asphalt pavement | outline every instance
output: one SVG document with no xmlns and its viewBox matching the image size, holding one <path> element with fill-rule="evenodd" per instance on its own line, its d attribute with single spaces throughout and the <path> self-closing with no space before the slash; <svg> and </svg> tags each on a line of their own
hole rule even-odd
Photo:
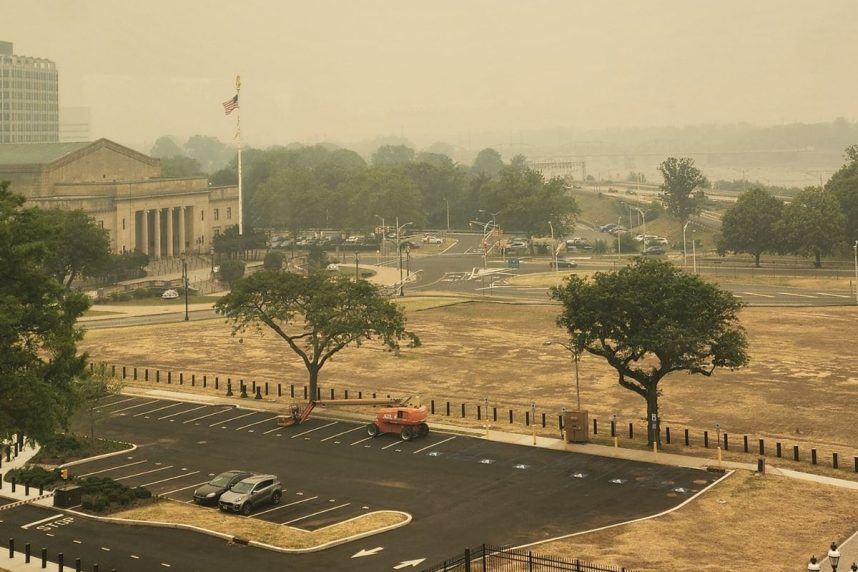
<svg viewBox="0 0 858 572">
<path fill-rule="evenodd" d="M 182 570 L 275 570 L 285 566 L 311 570 L 390 570 L 405 563 L 428 564 L 480 543 L 518 545 L 654 514 L 676 505 L 715 480 L 717 473 L 492 442 L 458 434 L 432 432 L 425 438 L 406 443 L 391 435 L 369 439 L 362 424 L 316 417 L 297 427 L 279 428 L 272 412 L 120 395 L 105 404 L 102 436 L 138 443 L 137 450 L 71 468 L 76 475 L 110 476 L 130 486 L 143 485 L 157 493 L 179 501 L 189 501 L 194 487 L 221 471 L 238 468 L 277 474 L 285 486 L 281 505 L 258 509 L 252 518 L 312 530 L 379 509 L 401 510 L 414 516 L 411 523 L 401 528 L 312 554 L 288 555 L 232 545 L 210 537 L 184 531 L 105 524 L 47 509 L 27 506 L 0 512 L 2 535 L 40 547 L 83 559 L 85 567 L 97 561 L 103 569 L 150 570 L 166 567 Z M 49 521 L 21 528 L 52 516 Z"/>
</svg>

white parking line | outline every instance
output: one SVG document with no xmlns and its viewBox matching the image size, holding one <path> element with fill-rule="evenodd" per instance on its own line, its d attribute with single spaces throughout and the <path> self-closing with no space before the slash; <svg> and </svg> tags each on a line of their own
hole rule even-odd
<svg viewBox="0 0 858 572">
<path fill-rule="evenodd" d="M 136 417 L 145 415 L 166 409 L 180 405 L 182 404 L 180 403 L 174 403 L 169 405 L 168 405 L 148 411 L 135 414 L 133 417 Z"/>
<path fill-rule="evenodd" d="M 808 298 L 816 298 L 816 296 L 803 294 L 784 292 L 778 292 L 778 294 L 783 295 L 799 297 Z"/>
<path fill-rule="evenodd" d="M 313 500 L 319 498 L 318 496 L 315 496 L 281 505 L 252 515 L 246 518 L 252 518 L 291 506 L 299 504 Z"/>
<path fill-rule="evenodd" d="M 817 295 L 833 297 L 846 298 L 852 298 L 850 297 L 852 296 L 829 293 L 819 293 L 818 291 Z"/>
<path fill-rule="evenodd" d="M 112 411 L 111 414 L 116 414 L 122 412 L 139 407 L 150 405 L 159 401 L 157 400 L 150 401 L 131 406 Z"/>
<path fill-rule="evenodd" d="M 770 295 L 751 292 L 740 292 L 740 294 L 746 295 L 764 297 L 769 298 L 773 298 L 776 296 Z"/>
<path fill-rule="evenodd" d="M 270 421 L 277 418 L 276 417 L 275 415 L 274 417 L 270 417 L 253 423 L 242 426 L 235 429 L 237 431 L 253 426 Z"/>
<path fill-rule="evenodd" d="M 21 526 L 22 529 L 28 529 L 33 526 L 55 519 L 65 515 L 62 513 L 60 513 L 34 522 L 32 522 Z"/>
<path fill-rule="evenodd" d="M 288 525 L 321 514 L 342 508 L 350 505 L 352 503 L 344 503 L 344 504 L 333 507 L 294 519 L 281 524 Z"/>
<path fill-rule="evenodd" d="M 283 427 L 278 424 L 277 426 L 272 429 L 269 430 L 262 433 L 264 435 L 283 429 Z"/>
<path fill-rule="evenodd" d="M 132 397 L 125 399 L 116 401 L 100 406 L 97 409 L 99 410 L 116 405 L 137 399 L 139 398 L 135 397 Z"/>
<path fill-rule="evenodd" d="M 400 444 L 400 441 L 398 440 L 392 443 L 381 448 L 382 450 L 386 450 L 386 449 L 394 446 Z"/>
<path fill-rule="evenodd" d="M 192 471 L 194 472 L 189 472 L 168 478 L 152 482 L 146 483 L 140 486 L 147 487 L 156 484 L 189 476 L 199 473 L 201 471 Z"/>
<path fill-rule="evenodd" d="M 204 415 L 188 420 L 184 421 L 183 424 L 191 423 L 192 422 L 209 417 L 226 412 L 234 410 L 230 407 L 223 409 Z"/>
<path fill-rule="evenodd" d="M 350 446 L 354 446 L 354 445 L 362 443 L 371 439 L 373 439 L 373 436 L 369 436 L 365 438 L 355 442 L 351 443 Z"/>
<path fill-rule="evenodd" d="M 214 423 L 209 425 L 209 427 L 212 427 L 218 425 L 222 425 L 238 419 L 240 419 L 254 414 L 257 412 L 252 412 L 232 418 Z"/>
<path fill-rule="evenodd" d="M 161 420 L 180 415 L 208 407 L 208 405 L 203 405 L 198 407 L 175 413 L 170 414 L 165 416 L 159 417 L 158 420 Z"/>
<path fill-rule="evenodd" d="M 193 488 L 196 488 L 208 483 L 210 481 L 206 481 L 177 489 L 175 489 L 161 494 L 162 496 L 166 496 L 178 492 Z"/>
<path fill-rule="evenodd" d="M 312 429 L 303 432 L 295 435 L 291 437 L 293 439 L 304 435 L 324 428 L 329 427 L 338 423 L 337 421 Z"/>
<path fill-rule="evenodd" d="M 174 467 L 171 465 L 169 466 L 162 467 L 155 469 L 135 474 L 117 478 L 113 480 L 119 481 L 136 477 L 168 469 Z"/>
<path fill-rule="evenodd" d="M 412 453 L 416 454 L 429 449 L 436 446 L 447 442 L 456 438 L 456 436 L 453 436 L 438 442 L 432 444 L 417 450 Z"/>
<path fill-rule="evenodd" d="M 145 458 L 144 460 L 138 461 L 117 466 L 99 470 L 84 474 L 78 476 L 85 477 L 110 471 L 136 465 L 147 462 Z"/>
<path fill-rule="evenodd" d="M 329 440 L 340 436 L 357 430 L 365 428 L 363 426 L 359 426 L 352 429 L 347 430 L 325 438 L 321 439 L 320 442 L 328 441 Z"/>
</svg>

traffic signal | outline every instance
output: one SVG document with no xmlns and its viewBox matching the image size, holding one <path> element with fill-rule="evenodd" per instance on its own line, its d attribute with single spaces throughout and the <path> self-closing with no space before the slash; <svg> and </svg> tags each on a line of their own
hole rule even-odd
<svg viewBox="0 0 858 572">
<path fill-rule="evenodd" d="M 68 468 L 64 468 L 60 469 L 60 477 L 64 480 L 68 480 L 69 476 L 69 472 Z"/>
</svg>

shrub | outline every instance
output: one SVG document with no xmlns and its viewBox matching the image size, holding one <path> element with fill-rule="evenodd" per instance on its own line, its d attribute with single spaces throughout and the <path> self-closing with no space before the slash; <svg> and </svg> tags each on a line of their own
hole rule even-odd
<svg viewBox="0 0 858 572">
<path fill-rule="evenodd" d="M 283 268 L 284 257 L 283 253 L 275 251 L 269 251 L 265 256 L 263 263 L 265 269 L 279 270 Z"/>
<path fill-rule="evenodd" d="M 82 508 L 98 513 L 106 512 L 110 504 L 108 498 L 102 494 L 84 494 L 82 497 Z"/>
<path fill-rule="evenodd" d="M 243 277 L 245 272 L 245 262 L 238 260 L 226 260 L 220 266 L 220 278 L 231 286 L 236 281 Z"/>
<path fill-rule="evenodd" d="M 605 240 L 601 239 L 597 239 L 593 245 L 593 252 L 596 254 L 604 254 L 608 252 L 608 246 Z"/>
<path fill-rule="evenodd" d="M 13 477 L 20 484 L 28 484 L 32 487 L 36 487 L 41 486 L 45 488 L 52 488 L 57 485 L 60 480 L 59 470 L 48 470 L 38 466 L 28 467 L 9 470 L 4 476 L 4 480 L 10 482 Z"/>
</svg>

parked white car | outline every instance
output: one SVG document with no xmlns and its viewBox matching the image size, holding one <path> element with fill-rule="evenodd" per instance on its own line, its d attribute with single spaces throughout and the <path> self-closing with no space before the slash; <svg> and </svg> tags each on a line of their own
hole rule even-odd
<svg viewBox="0 0 858 572">
<path fill-rule="evenodd" d="M 330 264 L 328 264 L 326 268 L 327 271 L 337 271 L 340 269 L 339 268 L 338 264 L 332 263 Z"/>
<path fill-rule="evenodd" d="M 442 244 L 443 242 L 444 241 L 440 238 L 435 236 L 429 235 L 428 235 L 423 238 L 423 242 L 429 244 Z"/>
<path fill-rule="evenodd" d="M 161 297 L 163 298 L 161 299 L 175 299 L 179 298 L 179 293 L 174 289 L 168 289 L 163 292 Z"/>
<path fill-rule="evenodd" d="M 661 238 L 657 235 L 653 235 L 647 234 L 648 235 L 641 234 L 639 234 L 634 237 L 634 240 L 638 242 L 642 242 L 645 240 L 649 241 Z"/>
</svg>

